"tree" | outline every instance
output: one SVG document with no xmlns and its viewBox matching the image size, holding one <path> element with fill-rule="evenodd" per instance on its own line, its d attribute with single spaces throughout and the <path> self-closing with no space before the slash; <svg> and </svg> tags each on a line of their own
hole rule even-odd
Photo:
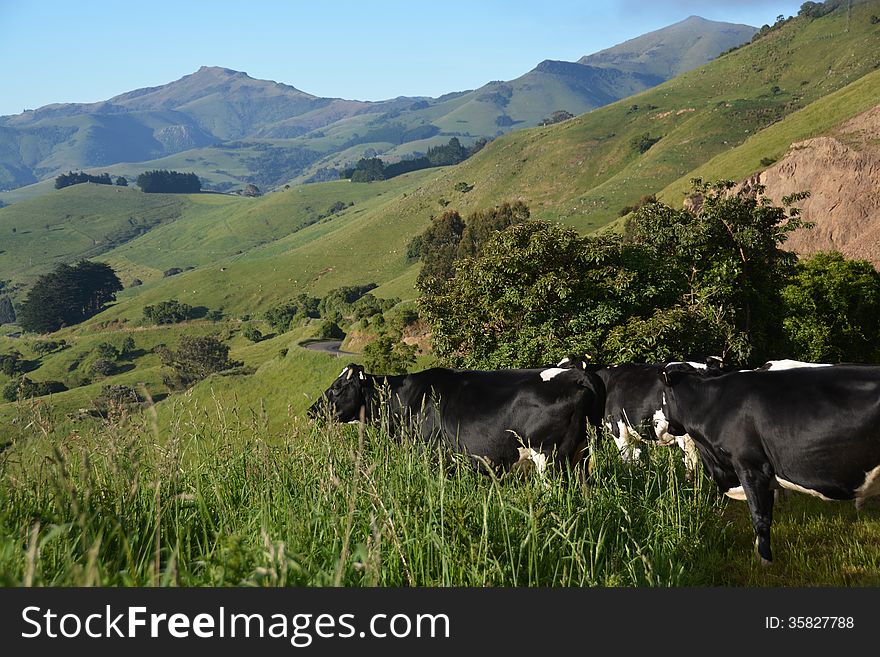
<svg viewBox="0 0 880 657">
<path fill-rule="evenodd" d="M 89 183 L 111 185 L 112 181 L 110 175 L 106 173 L 96 176 L 81 172 L 70 172 L 57 176 L 55 180 L 55 189 L 61 189 L 73 185 L 85 183 Z"/>
<path fill-rule="evenodd" d="M 283 333 L 289 331 L 296 320 L 308 318 L 318 318 L 320 314 L 319 309 L 320 299 L 312 297 L 305 293 L 300 293 L 291 301 L 271 308 L 265 313 L 264 317 L 276 331 Z"/>
<path fill-rule="evenodd" d="M 328 320 L 323 321 L 319 327 L 316 337 L 323 339 L 341 340 L 345 338 L 345 332 L 340 328 L 336 322 L 328 319 Z"/>
<path fill-rule="evenodd" d="M 114 361 L 107 358 L 98 358 L 92 363 L 91 368 L 92 373 L 101 376 L 110 376 L 116 372 L 117 367 Z"/>
<path fill-rule="evenodd" d="M 515 224 L 489 237 L 481 251 L 455 261 L 453 276 L 441 284 L 420 285 L 419 308 L 431 327 L 435 354 L 451 365 L 483 368 L 543 365 L 569 353 L 587 353 L 604 362 L 669 360 L 719 354 L 733 364 L 758 365 L 784 348 L 781 290 L 794 271 L 795 257 L 780 248 L 789 232 L 803 226 L 796 209 L 787 207 L 804 194 L 784 199 L 782 208 L 754 195 L 732 193 L 732 182 L 706 184 L 695 180 L 695 188 L 703 198 L 701 212 L 695 214 L 659 203 L 647 203 L 626 222 L 625 234 L 582 237 L 569 228 L 540 221 Z"/>
<path fill-rule="evenodd" d="M 784 303 L 784 329 L 788 347 L 786 354 L 791 358 L 816 362 L 876 362 L 880 356 L 880 275 L 869 262 L 862 260 L 847 260 L 839 253 L 818 253 L 798 263 L 795 275 L 782 291 Z"/>
<path fill-rule="evenodd" d="M 143 316 L 148 322 L 159 325 L 180 323 L 188 320 L 192 318 L 194 314 L 194 308 L 187 303 L 182 303 L 175 299 L 161 302 L 155 305 L 148 305 L 143 308 Z"/>
<path fill-rule="evenodd" d="M 423 288 L 419 303 L 420 311 L 432 327 L 432 341 L 436 355 L 456 366 L 487 368 L 535 365 L 554 361 L 560 353 L 595 353 L 604 324 L 614 323 L 619 317 L 609 305 L 597 305 L 597 301 L 609 297 L 616 263 L 614 248 L 604 249 L 605 240 L 582 238 L 572 229 L 542 221 L 514 225 L 492 237 L 478 258 L 468 257 L 459 261 L 454 276 L 446 285 Z"/>
<path fill-rule="evenodd" d="M 170 350 L 166 347 L 160 347 L 155 350 L 163 364 L 173 369 L 173 375 L 165 378 L 166 384 L 173 388 L 186 388 L 214 373 L 230 369 L 238 365 L 228 357 L 229 347 L 215 337 L 207 336 L 192 337 L 188 336 L 182 336 L 177 351 Z"/>
<path fill-rule="evenodd" d="M 79 323 L 101 311 L 105 304 L 114 300 L 116 292 L 122 290 L 122 285 L 112 268 L 105 263 L 98 263 L 82 260 L 74 266 L 60 264 L 51 273 L 41 276 L 31 289 L 19 312 L 19 323 L 25 330 L 39 332 L 50 332 L 62 327 Z"/>
<path fill-rule="evenodd" d="M 262 341 L 264 337 L 261 331 L 256 327 L 248 323 L 244 328 L 242 332 L 243 336 L 251 342 L 256 343 Z"/>
<path fill-rule="evenodd" d="M 256 185 L 250 183 L 247 184 L 242 192 L 242 196 L 249 197 L 258 197 L 262 194 L 260 190 Z"/>
<path fill-rule="evenodd" d="M 366 345 L 363 351 L 365 367 L 371 372 L 389 375 L 404 374 L 415 364 L 415 357 L 416 347 L 395 340 L 389 335 L 385 334 L 380 336 L 377 340 Z"/>
<path fill-rule="evenodd" d="M 67 390 L 66 386 L 62 383 L 57 381 L 51 381 L 35 382 L 24 376 L 19 379 L 15 379 L 9 382 L 5 387 L 3 391 L 3 397 L 8 401 L 13 402 L 17 400 L 43 396 L 60 392 Z"/>
<path fill-rule="evenodd" d="M 371 158 L 362 158 L 356 165 L 351 177 L 351 182 L 368 182 L 385 180 L 384 166 L 382 160 L 376 157 Z"/>
<path fill-rule="evenodd" d="M 126 187 L 128 186 L 128 182 L 126 178 L 122 176 L 118 176 L 116 180 L 116 185 L 122 187 Z"/>
<path fill-rule="evenodd" d="M 0 324 L 11 324 L 16 322 L 16 314 L 10 297 L 6 296 L 2 296 L 0 299 Z"/>
<path fill-rule="evenodd" d="M 418 285 L 421 290 L 441 284 L 452 277 L 455 272 L 455 262 L 461 237 L 465 228 L 465 223 L 457 211 L 451 210 L 436 218 L 432 219 L 431 225 L 421 236 L 419 251 L 422 262 L 422 268 L 418 277 Z"/>
<path fill-rule="evenodd" d="M 144 193 L 199 193 L 201 189 L 201 183 L 196 173 L 181 173 L 176 171 L 160 170 L 153 170 L 139 174 L 136 183 Z"/>
</svg>

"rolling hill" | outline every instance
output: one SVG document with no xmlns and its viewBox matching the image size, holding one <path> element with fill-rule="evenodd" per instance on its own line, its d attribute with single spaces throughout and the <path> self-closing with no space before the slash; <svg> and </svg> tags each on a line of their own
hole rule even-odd
<svg viewBox="0 0 880 657">
<path fill-rule="evenodd" d="M 170 84 L 132 91 L 95 104 L 55 104 L 0 118 L 0 189 L 7 192 L 0 197 L 7 204 L 45 191 L 45 186 L 15 193 L 8 192 L 73 169 L 103 168 L 117 175 L 135 176 L 145 169 L 179 166 L 197 172 L 207 187 L 220 192 L 252 183 L 268 188 L 292 180 L 304 182 L 322 169 L 342 168 L 371 151 L 394 159 L 421 152 L 456 135 L 466 143 L 538 124 L 560 109 L 576 115 L 651 87 L 687 68 L 704 63 L 723 51 L 747 41 L 756 29 L 692 18 L 626 43 L 629 59 L 619 58 L 620 69 L 606 55 L 597 54 L 599 64 L 546 61 L 516 80 L 491 82 L 476 90 L 452 93 L 436 98 L 399 98 L 375 102 L 316 97 L 285 84 L 251 78 L 246 73 L 219 67 L 205 67 Z M 657 67 L 659 61 L 674 63 Z"/>
<path fill-rule="evenodd" d="M 311 330 L 278 336 L 268 345 L 250 345 L 240 337 L 239 318 L 259 316 L 261 312 L 304 291 L 320 296 L 339 286 L 377 282 L 376 295 L 412 299 L 418 265 L 406 260 L 406 244 L 446 207 L 464 212 L 506 201 L 523 200 L 532 208 L 532 216 L 564 222 L 586 233 L 615 223 L 623 206 L 648 193 L 661 193 L 668 201 L 679 202 L 690 176 L 742 178 L 767 168 L 760 160 L 777 156 L 781 165 L 792 143 L 836 133 L 876 105 L 880 94 L 879 60 L 863 54 L 880 52 L 880 32 L 869 18 L 880 11 L 876 0 L 817 19 L 799 18 L 783 23 L 760 39 L 643 93 L 556 125 L 518 131 L 495 140 L 474 157 L 458 166 L 419 172 L 379 183 L 336 182 L 294 187 L 255 200 L 206 194 L 171 199 L 182 205 L 181 215 L 160 221 L 148 231 L 109 249 L 101 256 L 128 277 L 141 274 L 146 284 L 123 291 L 115 305 L 82 325 L 61 332 L 69 340 L 91 343 L 98 336 L 116 340 L 129 333 L 139 335 L 143 306 L 170 299 L 222 310 L 230 323 L 214 326 L 198 322 L 169 329 L 168 339 L 190 331 L 222 331 L 232 336 L 233 354 L 252 354 L 253 376 L 213 379 L 197 386 L 191 394 L 209 400 L 214 385 L 258 403 L 282 404 L 273 388 L 285 366 L 287 379 L 324 358 L 312 354 L 278 359 L 275 346 L 291 347 Z M 31 215 L 36 230 L 50 211 L 46 197 L 0 210 L 0 231 L 6 232 L 13 211 Z M 128 380 L 156 381 L 157 375 L 146 360 L 143 367 L 124 374 Z M 78 405 L 84 393 L 78 389 L 55 396 L 64 409 Z M 59 198 L 87 197 L 99 186 L 91 185 L 59 191 Z M 306 403 L 298 396 L 314 394 L 319 386 L 313 382 L 295 389 L 294 411 Z M 312 221 L 337 201 L 355 203 L 344 211 Z M 641 154 L 634 140 L 645 134 L 661 138 Z M 195 268 L 172 277 L 161 277 L 160 271 L 170 266 Z M 52 371 L 52 355 L 33 375 L 37 379 Z M 107 200 L 94 196 L 96 215 Z M 6 339 L 4 349 L 15 347 Z"/>
</svg>

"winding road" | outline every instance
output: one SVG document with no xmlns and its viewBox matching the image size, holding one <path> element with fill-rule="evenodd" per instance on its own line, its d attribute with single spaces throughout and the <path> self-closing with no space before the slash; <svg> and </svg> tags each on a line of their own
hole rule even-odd
<svg viewBox="0 0 880 657">
<path fill-rule="evenodd" d="M 323 340 L 308 343 L 300 346 L 306 349 L 328 353 L 336 355 L 338 357 L 345 355 L 353 355 L 353 352 L 344 351 L 340 349 L 342 341 L 336 340 Z"/>
</svg>

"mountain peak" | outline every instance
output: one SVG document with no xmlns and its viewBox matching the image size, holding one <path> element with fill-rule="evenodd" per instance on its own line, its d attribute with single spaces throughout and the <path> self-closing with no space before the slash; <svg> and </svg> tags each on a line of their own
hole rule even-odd
<svg viewBox="0 0 880 657">
<path fill-rule="evenodd" d="M 209 75 L 215 77 L 249 77 L 246 72 L 238 71 L 224 67 L 212 66 L 206 66 L 202 65 L 193 75 L 205 76 Z"/>
<path fill-rule="evenodd" d="M 630 40 L 580 59 L 578 63 L 587 65 L 653 74 L 667 79 L 702 65 L 724 51 L 749 41 L 758 30 L 752 26 L 714 21 L 693 15 L 681 21 Z"/>
</svg>

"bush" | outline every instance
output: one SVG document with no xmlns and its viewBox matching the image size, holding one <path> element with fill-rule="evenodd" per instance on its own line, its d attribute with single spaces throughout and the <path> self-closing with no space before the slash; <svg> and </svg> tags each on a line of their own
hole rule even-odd
<svg viewBox="0 0 880 657">
<path fill-rule="evenodd" d="M 103 385 L 100 393 L 93 401 L 93 407 L 96 412 L 104 416 L 120 415 L 125 412 L 127 412 L 143 403 L 144 399 L 134 388 L 126 385 Z"/>
<path fill-rule="evenodd" d="M 248 325 L 244 327 L 242 333 L 245 338 L 255 343 L 263 340 L 264 336 L 258 328 L 252 325 Z"/>
<path fill-rule="evenodd" d="M 99 358 L 93 362 L 90 369 L 93 374 L 101 376 L 110 376 L 116 372 L 117 368 L 115 362 L 107 358 Z"/>
<path fill-rule="evenodd" d="M 143 310 L 144 317 L 148 322 L 159 325 L 166 324 L 180 323 L 193 317 L 193 308 L 189 305 L 172 299 L 158 304 L 145 306 Z"/>
<path fill-rule="evenodd" d="M 107 342 L 102 342 L 95 347 L 95 351 L 101 359 L 115 360 L 120 357 L 120 353 L 115 346 Z"/>
<path fill-rule="evenodd" d="M 405 374 L 415 363 L 415 357 L 416 347 L 395 341 L 390 335 L 385 334 L 380 336 L 377 340 L 365 346 L 363 353 L 365 366 L 370 372 L 389 375 L 398 374 Z"/>
<path fill-rule="evenodd" d="M 10 354 L 0 354 L 0 371 L 8 376 L 12 377 L 23 372 L 25 363 L 22 359 L 21 354 L 14 352 Z"/>
<path fill-rule="evenodd" d="M 228 358 L 229 346 L 214 337 L 197 337 L 183 336 L 176 351 L 171 350 L 163 346 L 155 349 L 163 365 L 171 367 L 174 375 L 164 378 L 166 385 L 175 389 L 188 387 L 214 373 L 230 369 L 239 365 Z"/>
<path fill-rule="evenodd" d="M 64 391 L 68 389 L 63 383 L 56 381 L 35 382 L 26 377 L 22 377 L 12 381 L 3 389 L 3 397 L 8 401 L 13 402 L 22 399 L 28 399 Z"/>
<path fill-rule="evenodd" d="M 661 139 L 661 137 L 651 137 L 649 133 L 645 133 L 633 138 L 631 141 L 631 146 L 641 154 L 643 154 L 648 151 L 651 147 Z"/>
<path fill-rule="evenodd" d="M 34 343 L 32 346 L 33 351 L 41 355 L 55 352 L 63 349 L 69 346 L 64 339 L 56 341 L 54 340 L 42 340 Z"/>
<path fill-rule="evenodd" d="M 773 157 L 763 157 L 760 161 L 761 166 L 769 167 L 777 161 L 777 158 Z"/>
<path fill-rule="evenodd" d="M 131 336 L 127 336 L 123 341 L 119 354 L 121 358 L 129 359 L 133 356 L 136 349 L 136 345 L 134 340 Z"/>
<path fill-rule="evenodd" d="M 286 332 L 291 328 L 295 320 L 302 318 L 316 318 L 320 317 L 319 308 L 320 299 L 301 293 L 291 301 L 271 308 L 265 313 L 264 317 L 272 326 L 275 330 L 281 333 Z"/>
<path fill-rule="evenodd" d="M 317 337 L 321 339 L 329 339 L 340 340 L 345 338 L 345 333 L 336 322 L 328 320 L 322 322 L 318 330 Z"/>
</svg>

